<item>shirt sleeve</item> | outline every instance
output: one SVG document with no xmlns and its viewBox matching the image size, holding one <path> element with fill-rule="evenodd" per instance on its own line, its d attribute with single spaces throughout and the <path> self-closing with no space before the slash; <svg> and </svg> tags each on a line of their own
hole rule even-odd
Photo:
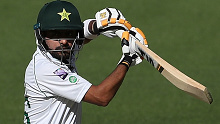
<svg viewBox="0 0 220 124">
<path fill-rule="evenodd" d="M 48 63 L 50 64 L 44 63 L 43 65 L 42 63 L 40 64 L 44 66 L 37 66 L 39 67 L 35 70 L 36 72 L 36 80 L 41 91 L 45 93 L 48 96 L 60 96 L 76 102 L 79 103 L 80 103 L 92 84 L 88 81 L 80 76 L 76 73 L 73 73 L 69 70 L 65 70 L 65 69 L 53 64 Z"/>
</svg>

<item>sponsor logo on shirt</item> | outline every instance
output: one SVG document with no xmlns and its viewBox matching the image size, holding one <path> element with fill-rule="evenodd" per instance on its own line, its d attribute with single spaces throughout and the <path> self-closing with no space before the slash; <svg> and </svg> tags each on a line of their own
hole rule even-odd
<svg viewBox="0 0 220 124">
<path fill-rule="evenodd" d="M 67 76 L 69 74 L 63 70 L 64 69 L 60 68 L 55 71 L 53 73 L 60 77 L 60 78 L 64 80 Z"/>
<path fill-rule="evenodd" d="M 70 75 L 69 80 L 71 83 L 76 83 L 77 82 L 77 78 L 75 76 L 71 76 Z"/>
</svg>

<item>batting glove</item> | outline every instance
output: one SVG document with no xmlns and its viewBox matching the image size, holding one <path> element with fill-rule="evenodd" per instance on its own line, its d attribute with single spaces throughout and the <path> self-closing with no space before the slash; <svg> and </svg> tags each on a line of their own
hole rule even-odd
<svg viewBox="0 0 220 124">
<path fill-rule="evenodd" d="M 138 28 L 132 27 L 129 31 L 129 32 L 135 40 L 140 42 L 147 47 L 148 47 L 148 44 L 145 34 L 142 32 L 143 31 Z"/>
<path fill-rule="evenodd" d="M 124 31 L 122 34 L 121 38 L 121 42 L 122 50 L 123 54 L 119 62 L 119 64 L 123 64 L 124 65 L 128 68 L 131 66 L 136 65 L 142 62 L 142 60 L 138 55 L 135 50 L 136 49 L 135 46 L 135 39 L 130 35 L 128 31 Z"/>
<path fill-rule="evenodd" d="M 130 30 L 132 26 L 131 25 L 125 18 L 120 11 L 114 8 L 106 8 L 96 13 L 95 18 L 96 16 L 96 25 L 99 32 L 100 33 L 108 37 L 112 38 L 118 36 L 114 33 L 118 30 L 122 30 L 126 31 Z"/>
<path fill-rule="evenodd" d="M 129 31 L 129 51 L 134 54 L 134 53 L 139 56 L 135 59 L 136 60 L 132 62 L 132 65 L 136 65 L 142 62 L 143 57 L 142 57 L 140 52 L 137 48 L 135 42 L 138 41 L 147 47 L 148 47 L 148 43 L 146 37 L 142 31 L 138 28 L 132 27 Z M 124 31 L 122 30 L 118 30 L 120 31 L 116 31 L 116 33 L 118 36 L 119 37 L 122 39 L 124 36 L 122 35 Z"/>
</svg>

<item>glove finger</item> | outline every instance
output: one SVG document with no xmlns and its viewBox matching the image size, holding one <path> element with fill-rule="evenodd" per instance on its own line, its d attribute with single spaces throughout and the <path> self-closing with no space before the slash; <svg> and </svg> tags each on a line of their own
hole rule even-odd
<svg viewBox="0 0 220 124">
<path fill-rule="evenodd" d="M 100 28 L 104 26 L 108 25 L 108 20 L 109 14 L 107 10 L 105 9 L 102 10 L 96 13 L 95 18 L 96 16 L 97 24 L 97 28 Z"/>
<path fill-rule="evenodd" d="M 116 23 L 121 24 L 129 30 L 130 30 L 131 26 L 132 27 L 130 23 L 128 21 L 127 22 L 125 18 L 120 11 L 114 8 L 106 8 L 102 10 L 98 12 L 97 12 L 95 16 L 97 21 L 97 28 L 99 29 L 103 27 L 108 26 L 110 24 L 114 24 Z"/>
<path fill-rule="evenodd" d="M 132 57 L 132 59 L 136 59 L 138 56 L 137 54 L 133 54 Z"/>
<path fill-rule="evenodd" d="M 122 33 L 121 42 L 122 50 L 123 54 L 127 54 L 128 56 L 130 54 L 129 45 L 129 32 L 126 31 Z"/>
<path fill-rule="evenodd" d="M 143 45 L 147 46 L 148 45 L 146 37 L 142 31 L 143 30 L 141 30 L 138 28 L 133 27 L 129 30 L 131 31 L 129 32 L 132 36 L 136 38 L 136 40 L 137 40 L 143 44 Z"/>
<path fill-rule="evenodd" d="M 148 45 L 148 44 L 145 34 L 141 31 L 143 30 L 138 29 L 140 28 L 135 28 L 138 33 L 144 38 L 144 45 Z"/>
<path fill-rule="evenodd" d="M 96 16 L 96 19 L 100 20 L 97 25 L 99 26 L 98 28 L 106 26 L 110 23 L 113 23 L 111 24 L 118 22 L 120 19 L 125 20 L 125 19 L 121 12 L 118 10 L 114 8 L 106 8 L 96 13 L 95 18 Z"/>
<path fill-rule="evenodd" d="M 113 24 L 120 20 L 121 19 L 125 20 L 124 16 L 122 14 L 118 9 L 114 8 L 106 8 L 106 9 L 108 12 L 109 13 L 108 22 Z"/>
<path fill-rule="evenodd" d="M 116 23 L 123 24 L 126 28 L 127 26 L 128 30 L 130 30 L 132 26 L 131 25 L 125 18 L 119 10 L 115 8 L 106 8 L 109 13 L 110 17 L 109 15 L 108 21 L 110 24 L 114 24 Z"/>
<path fill-rule="evenodd" d="M 131 66 L 137 65 L 141 63 L 142 61 L 143 60 L 139 57 L 137 57 L 131 64 Z"/>
</svg>

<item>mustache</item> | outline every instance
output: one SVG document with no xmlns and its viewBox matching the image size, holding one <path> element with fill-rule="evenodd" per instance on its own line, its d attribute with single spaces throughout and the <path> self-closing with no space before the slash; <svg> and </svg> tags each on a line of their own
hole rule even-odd
<svg viewBox="0 0 220 124">
<path fill-rule="evenodd" d="M 54 49 L 57 50 L 68 49 L 72 49 L 71 48 L 70 46 L 59 46 Z"/>
</svg>

